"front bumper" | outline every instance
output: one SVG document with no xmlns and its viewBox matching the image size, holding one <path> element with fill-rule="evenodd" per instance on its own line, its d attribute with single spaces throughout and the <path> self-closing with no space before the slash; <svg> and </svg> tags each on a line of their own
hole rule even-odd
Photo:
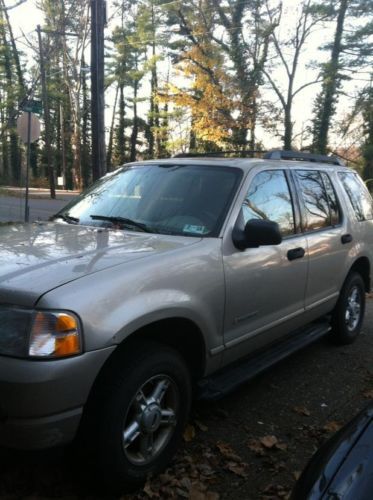
<svg viewBox="0 0 373 500">
<path fill-rule="evenodd" d="M 40 449 L 65 444 L 72 441 L 77 431 L 85 403 L 94 382 L 102 366 L 113 351 L 115 347 L 85 353 L 79 356 L 58 360 L 43 361 L 23 360 L 0 356 L 0 446 L 23 449 Z"/>
</svg>

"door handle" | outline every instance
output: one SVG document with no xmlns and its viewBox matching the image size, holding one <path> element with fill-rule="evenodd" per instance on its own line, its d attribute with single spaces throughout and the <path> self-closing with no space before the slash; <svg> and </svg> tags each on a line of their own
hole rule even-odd
<svg viewBox="0 0 373 500">
<path fill-rule="evenodd" d="M 287 257 L 289 261 L 291 261 L 297 259 L 303 258 L 305 254 L 305 252 L 304 248 L 300 247 L 294 249 L 292 249 L 287 252 Z"/>
<path fill-rule="evenodd" d="M 346 244 L 352 242 L 353 240 L 353 238 L 351 234 L 344 234 L 343 236 L 342 234 L 341 240 L 342 244 Z"/>
</svg>

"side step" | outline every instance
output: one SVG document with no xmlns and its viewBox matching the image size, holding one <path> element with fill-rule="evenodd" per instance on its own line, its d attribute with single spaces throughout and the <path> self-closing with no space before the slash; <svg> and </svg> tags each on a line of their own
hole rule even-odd
<svg viewBox="0 0 373 500">
<path fill-rule="evenodd" d="M 326 321 L 314 323 L 307 327 L 295 332 L 280 342 L 273 344 L 269 347 L 223 369 L 209 377 L 202 379 L 198 384 L 198 388 L 197 395 L 198 399 L 211 400 L 217 400 L 267 369 L 274 364 L 282 360 L 302 348 L 307 346 L 323 336 L 331 329 L 329 321 L 325 320 Z"/>
</svg>

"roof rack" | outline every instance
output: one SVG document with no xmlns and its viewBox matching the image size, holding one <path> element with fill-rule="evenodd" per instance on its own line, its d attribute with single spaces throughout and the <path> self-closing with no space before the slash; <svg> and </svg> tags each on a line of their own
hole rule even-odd
<svg viewBox="0 0 373 500">
<path fill-rule="evenodd" d="M 285 159 L 288 160 L 296 160 L 312 162 L 325 163 L 342 166 L 345 166 L 345 164 L 341 159 L 336 156 L 331 156 L 309 153 L 300 152 L 296 151 L 282 150 L 274 150 L 265 153 L 263 157 L 264 159 L 277 160 Z"/>
<path fill-rule="evenodd" d="M 227 155 L 236 155 L 242 157 L 251 156 L 252 158 L 256 154 L 263 154 L 267 151 L 259 150 L 229 150 L 227 151 L 208 152 L 202 153 L 195 153 L 191 152 L 187 153 L 180 153 L 174 156 L 174 158 L 183 158 L 204 157 L 224 157 Z"/>
</svg>

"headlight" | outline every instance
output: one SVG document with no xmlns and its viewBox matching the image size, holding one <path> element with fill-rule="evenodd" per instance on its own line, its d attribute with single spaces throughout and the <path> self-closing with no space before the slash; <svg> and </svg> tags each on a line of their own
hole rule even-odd
<svg viewBox="0 0 373 500">
<path fill-rule="evenodd" d="M 57 358 L 70 356 L 80 354 L 82 346 L 81 334 L 81 330 L 78 318 L 72 312 L 52 311 L 36 311 L 13 308 L 0 307 L 0 354 L 19 357 L 44 358 Z"/>
</svg>

